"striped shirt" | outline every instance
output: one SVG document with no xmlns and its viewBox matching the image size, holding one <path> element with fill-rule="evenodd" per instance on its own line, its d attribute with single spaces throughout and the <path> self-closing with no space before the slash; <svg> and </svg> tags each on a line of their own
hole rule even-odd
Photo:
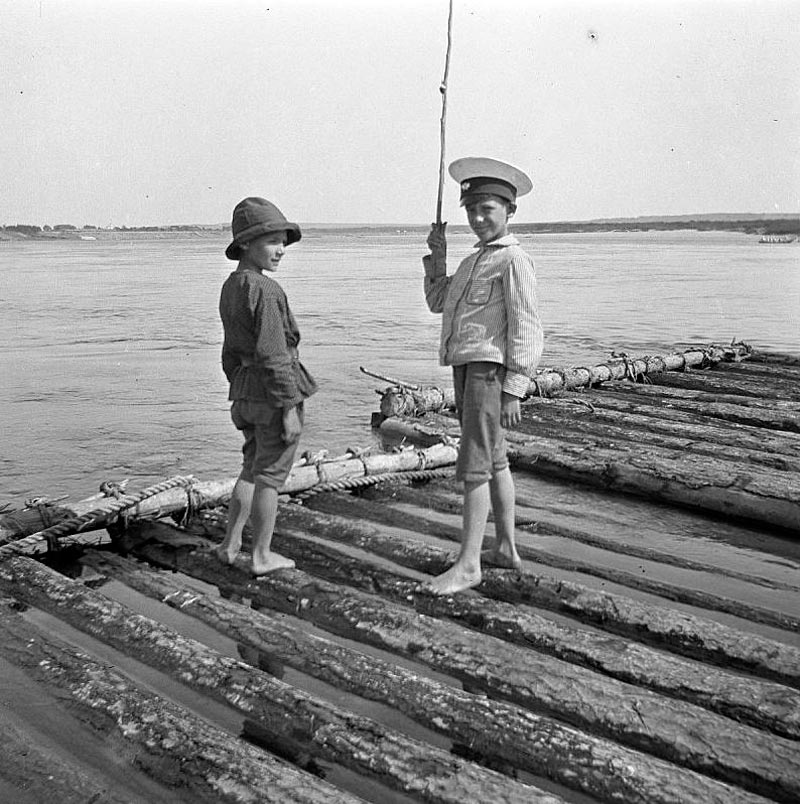
<svg viewBox="0 0 800 804">
<path fill-rule="evenodd" d="M 543 351 L 543 332 L 538 312 L 534 263 L 530 256 L 523 250 L 514 236 L 507 235 L 487 244 L 475 244 L 478 251 L 463 260 L 455 274 L 447 277 L 444 263 L 435 264 L 430 254 L 423 258 L 425 269 L 424 289 L 429 308 L 435 313 L 443 313 L 440 347 L 440 364 L 445 365 L 461 365 L 466 363 L 484 361 L 500 363 L 507 367 L 502 391 L 521 398 L 526 395 Z"/>
</svg>

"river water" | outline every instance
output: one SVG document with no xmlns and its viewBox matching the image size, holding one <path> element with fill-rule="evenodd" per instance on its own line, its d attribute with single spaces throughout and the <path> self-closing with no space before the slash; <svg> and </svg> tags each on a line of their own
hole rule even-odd
<svg viewBox="0 0 800 804">
<path fill-rule="evenodd" d="M 131 237 L 116 239 L 0 242 L 0 413 L 2 424 L 0 459 L 0 501 L 18 506 L 30 495 L 79 499 L 94 493 L 101 481 L 131 478 L 132 490 L 176 474 L 193 474 L 201 480 L 232 476 L 238 473 L 240 440 L 229 419 L 226 384 L 219 362 L 222 333 L 217 311 L 218 290 L 233 266 L 222 254 L 229 238 L 220 236 Z M 638 356 L 739 339 L 761 348 L 800 353 L 800 245 L 759 245 L 756 237 L 727 231 L 520 235 L 537 264 L 541 313 L 547 338 L 542 366 L 594 365 L 615 350 Z M 301 356 L 321 387 L 309 403 L 301 450 L 327 448 L 332 455 L 376 442 L 369 421 L 385 382 L 365 376 L 359 367 L 415 383 L 449 385 L 449 370 L 437 366 L 439 319 L 427 310 L 421 288 L 425 229 L 306 230 L 302 241 L 289 249 L 276 276 L 286 290 L 302 334 Z M 467 231 L 449 236 L 451 266 L 470 251 L 474 239 Z"/>
</svg>

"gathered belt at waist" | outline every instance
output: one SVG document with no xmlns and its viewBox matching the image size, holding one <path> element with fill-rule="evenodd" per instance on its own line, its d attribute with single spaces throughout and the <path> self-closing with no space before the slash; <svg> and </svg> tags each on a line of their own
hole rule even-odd
<svg viewBox="0 0 800 804">
<path fill-rule="evenodd" d="M 240 364 L 244 367 L 248 367 L 259 364 L 255 358 L 251 357 L 242 357 L 240 360 Z M 288 349 L 292 361 L 296 361 L 299 360 L 299 354 L 297 349 L 293 347 Z"/>
</svg>

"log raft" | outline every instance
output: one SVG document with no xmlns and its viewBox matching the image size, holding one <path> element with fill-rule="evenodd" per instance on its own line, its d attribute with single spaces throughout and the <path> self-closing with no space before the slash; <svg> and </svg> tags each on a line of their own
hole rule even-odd
<svg viewBox="0 0 800 804">
<path fill-rule="evenodd" d="M 38 692 L 58 719 L 59 733 L 45 735 L 36 721 L 0 719 L 0 733 L 9 761 L 0 764 L 0 797 L 29 789 L 42 799 L 113 801 L 631 802 L 638 804 L 785 802 L 800 800 L 800 542 L 798 535 L 800 436 L 797 360 L 734 346 L 715 353 L 693 350 L 657 359 L 613 358 L 581 384 L 582 370 L 552 372 L 523 406 L 523 422 L 508 438 L 517 492 L 517 541 L 523 565 L 519 572 L 487 567 L 477 589 L 444 599 L 427 595 L 419 583 L 452 563 L 460 536 L 461 489 L 453 477 L 459 426 L 446 405 L 382 419 L 381 434 L 406 439 L 400 452 L 305 458 L 284 490 L 273 544 L 298 565 L 254 581 L 248 573 L 249 534 L 234 566 L 220 565 L 212 549 L 223 534 L 232 479 L 173 478 L 171 488 L 93 496 L 77 503 L 39 501 L 0 520 L 0 669 L 18 682 L 17 714 L 34 709 L 25 698 Z M 104 744 L 116 759 L 104 766 L 97 755 Z M 84 757 L 74 746 L 96 746 Z"/>
</svg>

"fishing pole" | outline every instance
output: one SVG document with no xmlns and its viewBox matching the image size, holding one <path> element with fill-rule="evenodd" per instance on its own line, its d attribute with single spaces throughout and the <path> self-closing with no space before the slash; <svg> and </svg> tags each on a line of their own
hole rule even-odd
<svg viewBox="0 0 800 804">
<path fill-rule="evenodd" d="M 438 192 L 436 212 L 436 227 L 441 228 L 442 223 L 441 216 L 443 192 L 445 173 L 445 142 L 447 99 L 447 85 L 449 70 L 452 39 L 453 0 L 449 0 L 449 7 L 447 29 L 447 44 L 443 77 L 439 89 L 442 96 L 442 109 L 440 121 L 440 153 L 439 176 Z"/>
</svg>

